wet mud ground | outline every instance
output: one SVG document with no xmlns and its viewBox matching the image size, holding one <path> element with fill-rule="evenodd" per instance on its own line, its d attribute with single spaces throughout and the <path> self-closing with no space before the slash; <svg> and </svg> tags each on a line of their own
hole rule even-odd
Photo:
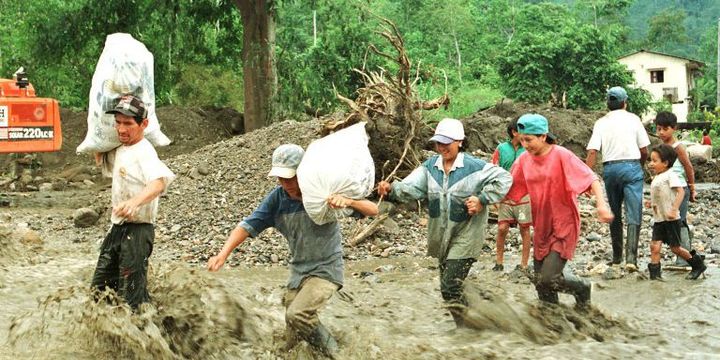
<svg viewBox="0 0 720 360">
<path fill-rule="evenodd" d="M 697 359 L 720 359 L 720 272 L 714 264 L 708 268 L 706 279 L 693 282 L 684 280 L 684 272 L 664 271 L 665 282 L 650 282 L 637 275 L 609 281 L 593 276 L 593 310 L 575 311 L 573 297 L 561 295 L 561 307 L 541 306 L 527 278 L 508 272 L 501 275 L 490 270 L 495 256 L 489 251 L 472 269 L 466 290 L 471 302 L 468 321 L 474 328 L 457 330 L 441 300 L 435 260 L 422 257 L 406 257 L 357 261 L 346 263 L 346 285 L 321 314 L 322 321 L 335 333 L 341 346 L 340 359 L 537 359 L 541 358 L 572 359 L 678 358 Z M 40 197 L 13 195 L 18 206 L 2 210 L 14 224 L 25 223 L 40 234 L 43 243 L 9 249 L 0 255 L 0 359 L 51 359 L 148 358 L 171 359 L 193 358 L 214 359 L 310 359 L 320 357 L 303 343 L 289 351 L 282 349 L 284 324 L 281 300 L 288 270 L 282 266 L 226 268 L 215 274 L 201 268 L 169 259 L 173 256 L 156 251 L 151 259 L 150 286 L 153 304 L 138 315 L 131 315 L 125 308 L 90 300 L 87 290 L 103 235 L 103 228 L 75 229 L 70 219 L 76 203 L 86 203 L 97 191 L 80 191 Z M 511 257 L 506 264 L 514 266 L 518 259 Z M 162 237 L 155 242 L 174 240 Z"/>
</svg>

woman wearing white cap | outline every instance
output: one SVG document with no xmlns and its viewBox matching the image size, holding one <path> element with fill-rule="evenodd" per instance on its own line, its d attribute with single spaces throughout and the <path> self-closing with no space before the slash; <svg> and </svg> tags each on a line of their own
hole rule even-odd
<svg viewBox="0 0 720 360">
<path fill-rule="evenodd" d="M 458 327 L 463 326 L 464 307 L 467 303 L 462 292 L 462 285 L 472 265 L 481 253 L 482 242 L 485 238 L 488 214 L 487 204 L 498 203 L 504 197 L 512 183 L 512 178 L 506 170 L 460 151 L 465 135 L 462 123 L 455 119 L 443 119 L 438 124 L 430 141 L 434 142 L 438 154 L 430 158 L 403 180 L 392 184 L 384 181 L 378 184 L 378 195 L 389 195 L 389 199 L 404 202 L 414 200 L 427 199 L 429 216 L 428 229 L 428 255 L 437 258 L 439 262 L 441 292 L 443 299 L 450 305 L 450 312 Z"/>
</svg>

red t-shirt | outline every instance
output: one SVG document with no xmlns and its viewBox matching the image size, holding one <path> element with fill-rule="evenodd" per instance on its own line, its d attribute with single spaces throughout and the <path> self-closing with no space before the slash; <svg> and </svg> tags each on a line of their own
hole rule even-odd
<svg viewBox="0 0 720 360">
<path fill-rule="evenodd" d="M 710 137 L 708 136 L 710 135 L 704 135 L 702 139 L 702 145 L 712 145 L 712 142 Z"/>
<path fill-rule="evenodd" d="M 574 254 L 580 231 L 580 219 L 576 196 L 589 190 L 592 184 L 597 178 L 593 171 L 574 154 L 561 146 L 552 145 L 550 152 L 542 156 L 534 156 L 526 152 L 519 157 L 511 170 L 513 178 L 513 184 L 506 198 L 518 202 L 527 194 L 530 194 L 534 232 L 533 240 L 534 248 L 534 258 L 542 261 L 551 251 L 557 251 L 563 259 L 570 260 Z"/>
</svg>

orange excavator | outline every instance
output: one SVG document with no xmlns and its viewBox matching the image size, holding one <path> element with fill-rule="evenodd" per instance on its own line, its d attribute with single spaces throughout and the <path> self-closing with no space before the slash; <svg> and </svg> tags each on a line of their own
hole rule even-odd
<svg viewBox="0 0 720 360">
<path fill-rule="evenodd" d="M 15 74 L 13 79 L 0 79 L 0 153 L 22 153 L 51 152 L 60 150 L 62 143 L 62 138 L 59 105 L 58 101 L 54 99 L 36 97 L 35 89 L 29 82 L 26 74 L 21 67 Z"/>
</svg>

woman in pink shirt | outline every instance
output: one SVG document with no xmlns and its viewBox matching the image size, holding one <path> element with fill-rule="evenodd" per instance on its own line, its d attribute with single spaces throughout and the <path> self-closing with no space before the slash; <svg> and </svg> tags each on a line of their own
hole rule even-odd
<svg viewBox="0 0 720 360">
<path fill-rule="evenodd" d="M 512 168 L 513 184 L 507 195 L 508 200 L 520 201 L 526 194 L 530 195 L 534 233 L 533 238 L 534 256 L 535 284 L 539 300 L 558 304 L 558 291 L 574 294 L 578 307 L 584 307 L 590 304 L 591 287 L 589 282 L 575 276 L 569 272 L 563 273 L 566 262 L 572 259 L 578 240 L 580 229 L 580 218 L 577 203 L 577 195 L 588 192 L 595 195 L 599 220 L 606 223 L 612 221 L 613 215 L 604 198 L 600 183 L 593 171 L 573 153 L 563 147 L 548 143 L 548 123 L 546 118 L 538 114 L 524 114 L 518 121 L 518 131 L 521 135 L 520 141 L 527 152 L 519 156 Z"/>
</svg>

